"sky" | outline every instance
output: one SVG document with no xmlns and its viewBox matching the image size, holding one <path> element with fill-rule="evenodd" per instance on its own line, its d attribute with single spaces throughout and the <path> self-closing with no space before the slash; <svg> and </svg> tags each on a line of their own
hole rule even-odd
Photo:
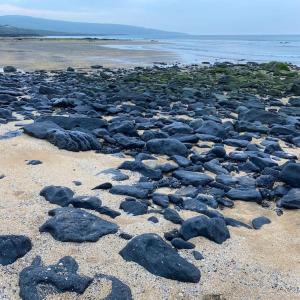
<svg viewBox="0 0 300 300">
<path fill-rule="evenodd" d="M 105 23 L 125 24 L 195 34 L 300 34 L 300 0 L 0 0 L 0 15 L 23 15 L 62 20 Z"/>
</svg>

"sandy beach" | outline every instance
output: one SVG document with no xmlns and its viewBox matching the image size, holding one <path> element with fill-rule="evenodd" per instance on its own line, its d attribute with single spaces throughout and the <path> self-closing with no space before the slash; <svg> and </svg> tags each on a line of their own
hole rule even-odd
<svg viewBox="0 0 300 300">
<path fill-rule="evenodd" d="M 102 65 L 106 67 L 126 67 L 143 66 L 151 65 L 155 62 L 174 62 L 177 58 L 175 54 L 165 51 L 135 50 L 121 50 L 108 47 L 112 45 L 142 45 L 159 43 L 156 41 L 146 40 L 133 41 L 135 40 L 112 40 L 90 39 L 66 39 L 60 38 L 56 39 L 36 38 L 0 38 L 0 66 L 10 65 L 14 65 L 20 69 L 25 71 L 42 70 L 54 70 L 65 69 L 70 66 L 76 68 L 88 68 L 92 65 Z"/>
<path fill-rule="evenodd" d="M 107 168 L 117 167 L 128 158 L 121 158 L 88 152 L 84 153 L 73 153 L 59 149 L 46 142 L 23 135 L 17 137 L 0 141 L 1 156 L 0 161 L 1 171 L 6 177 L 0 181 L 1 196 L 1 234 L 25 234 L 33 240 L 33 250 L 14 264 L 0 269 L 0 299 L 18 299 L 18 276 L 20 271 L 30 263 L 36 255 L 41 255 L 46 265 L 56 263 L 61 257 L 69 255 L 75 258 L 80 266 L 80 273 L 92 276 L 100 272 L 116 276 L 131 287 L 134 299 L 236 299 L 299 299 L 299 287 L 300 261 L 299 212 L 289 211 L 279 218 L 272 209 L 266 210 L 254 203 L 236 202 L 235 209 L 225 209 L 221 213 L 249 224 L 253 218 L 262 215 L 269 217 L 273 222 L 262 230 L 250 230 L 239 228 L 230 228 L 231 238 L 221 245 L 215 244 L 204 238 L 194 238 L 192 241 L 205 257 L 205 261 L 193 262 L 202 270 L 202 278 L 199 284 L 194 285 L 175 282 L 154 276 L 141 267 L 133 263 L 126 263 L 118 253 L 127 243 L 116 236 L 106 236 L 96 243 L 74 244 L 55 241 L 49 234 L 40 234 L 38 228 L 48 219 L 47 212 L 55 207 L 38 195 L 42 188 L 49 185 L 68 186 L 79 195 L 95 195 L 100 197 L 104 203 L 117 210 L 124 197 L 113 195 L 103 191 L 99 192 L 91 191 L 93 187 L 111 179 L 105 175 L 96 175 Z M 157 233 L 162 236 L 164 232 L 173 229 L 174 225 L 159 216 L 160 224 L 150 224 L 147 220 L 150 215 L 132 217 L 124 213 L 115 220 L 122 231 L 134 235 L 150 232 Z M 109 284 L 104 287 L 95 281 L 82 296 L 70 293 L 52 296 L 46 299 L 103 299 L 110 289 Z M 0 126 L 0 133 L 18 129 L 13 123 Z M 37 166 L 26 166 L 26 160 L 39 159 L 44 163 Z M 131 184 L 138 180 L 137 173 L 127 171 L 131 179 L 123 183 Z M 180 254 L 192 262 L 191 253 L 181 249 Z M 186 219 L 198 214 L 196 213 L 184 211 L 180 214 Z M 79 179 L 83 184 L 77 187 L 72 183 Z M 221 295 L 221 298 L 215 298 L 210 295 Z"/>
<path fill-rule="evenodd" d="M 264 114 L 279 124 L 297 110 L 298 101 L 275 76 L 284 77 L 281 73 L 264 77 L 264 87 L 273 84 L 267 91 L 286 93 L 281 98 L 254 96 L 255 92 L 264 95 L 264 90 L 256 88 L 249 99 L 249 88 L 244 86 L 244 76 L 249 80 L 257 80 L 256 74 L 271 66 L 250 66 L 196 67 L 106 71 L 104 80 L 96 69 L 88 72 L 75 71 L 19 73 L 15 72 L 1 74 L 0 79 L 5 87 L 0 94 L 4 109 L 0 112 L 7 118 L 0 127 L 0 235 L 24 235 L 32 241 L 32 250 L 12 263 L 0 267 L 0 300 L 20 299 L 20 274 L 39 254 L 45 266 L 56 264 L 64 256 L 72 256 L 79 265 L 78 273 L 95 279 L 82 295 L 70 292 L 47 294 L 46 300 L 83 300 L 106 299 L 112 290 L 111 281 L 96 278 L 97 273 L 116 277 L 131 289 L 133 300 L 263 300 L 300 299 L 299 279 L 300 261 L 299 210 L 276 207 L 282 195 L 268 195 L 279 186 L 295 191 L 278 177 L 270 188 L 267 183 L 259 184 L 258 177 L 270 179 L 263 172 L 280 172 L 287 161 L 298 168 L 300 151 L 296 141 L 269 134 L 272 127 L 267 123 L 250 125 L 252 114 L 264 122 L 266 118 L 258 114 Z M 195 259 L 192 251 L 179 249 L 178 254 L 202 272 L 200 282 L 188 283 L 154 275 L 137 263 L 126 261 L 119 253 L 127 245 L 145 233 L 155 233 L 164 239 L 166 233 L 174 229 L 181 229 L 186 221 L 209 212 L 222 215 L 206 219 L 222 219 L 225 228 L 230 234 L 221 244 L 201 235 L 188 239 L 203 256 L 202 260 Z M 95 242 L 64 242 L 57 240 L 48 232 L 40 232 L 39 228 L 50 218 L 47 212 L 60 206 L 49 202 L 39 194 L 43 188 L 53 185 L 70 188 L 78 196 L 98 196 L 104 205 L 121 214 L 114 219 L 90 209 L 83 210 L 119 226 L 118 232 L 103 236 Z M 168 207 L 179 214 L 182 222 L 176 225 L 164 217 L 165 207 L 154 202 L 154 193 L 139 201 L 148 203 L 150 212 L 135 216 L 127 213 L 120 206 L 127 194 L 117 195 L 108 190 L 92 188 L 104 183 L 133 186 L 142 178 L 152 184 L 157 184 L 154 191 L 169 196 L 184 187 L 196 191 L 195 202 L 203 192 L 220 200 L 228 199 L 229 205 L 206 206 L 204 211 L 184 206 L 194 196 L 183 196 L 182 203 L 177 205 L 170 201 Z M 140 165 L 140 171 L 120 170 L 129 177 L 121 183 L 102 171 L 118 167 L 126 161 L 135 162 Z M 210 183 L 201 185 L 187 183 L 175 174 L 176 170 L 190 171 L 192 176 L 210 176 Z M 233 198 L 229 192 L 240 186 L 245 190 L 258 195 L 258 200 Z M 262 169 L 249 169 L 243 154 L 264 159 L 258 161 L 269 166 Z M 220 70 L 238 80 L 232 92 L 224 91 L 224 77 L 220 77 Z M 174 151 L 184 150 L 180 160 L 189 164 L 182 167 L 168 151 L 169 143 L 175 143 Z M 216 178 L 220 173 L 240 181 L 234 185 L 219 184 Z M 151 150 L 149 142 L 167 141 L 166 152 Z M 257 230 L 252 228 L 254 219 L 263 216 L 270 221 Z M 263 151 L 269 146 L 270 138 L 282 151 L 269 154 Z M 231 227 L 223 221 L 229 217 L 241 222 L 247 227 Z M 203 133 L 217 127 L 227 138 L 221 138 Z M 244 116 L 230 101 L 250 107 Z M 169 138 L 147 140 L 146 135 L 164 134 Z M 247 127 L 243 133 L 231 124 L 240 124 L 242 118 Z M 167 162 L 175 165 L 175 170 L 160 172 Z M 163 180 L 172 178 L 181 186 L 176 188 L 170 183 L 163 185 Z M 138 155 L 150 155 L 158 160 L 144 159 L 138 163 Z M 276 125 L 280 131 L 291 130 L 292 126 Z M 119 237 L 123 232 L 134 238 L 129 241 Z M 238 98 L 235 93 L 239 87 L 245 98 Z M 224 153 L 218 156 L 210 156 L 212 150 Z M 54 67 L 65 68 L 68 64 L 64 61 Z M 208 83 L 214 91 L 206 97 Z M 16 137 L 2 138 L 17 130 Z M 155 171 L 160 173 L 160 179 L 152 179 Z M 157 217 L 158 223 L 149 222 L 149 217 Z M 84 41 L 79 49 L 86 49 L 88 41 Z M 30 67 L 30 61 L 25 61 L 22 68 Z M 61 42 L 46 40 L 53 46 Z M 78 61 L 79 66 L 86 67 L 85 61 Z M 27 164 L 33 160 L 39 160 L 40 164 Z M 96 151 L 86 151 L 86 145 Z M 71 116 L 72 125 L 65 116 Z M 34 124 L 31 133 L 28 124 Z M 223 199 L 217 198 L 221 191 Z M 186 137 L 185 143 L 178 141 Z M 254 108 L 261 105 L 266 109 Z M 298 132 L 295 124 L 294 135 Z M 40 135 L 46 129 L 46 135 Z M 229 105 L 225 110 L 222 105 Z"/>
</svg>

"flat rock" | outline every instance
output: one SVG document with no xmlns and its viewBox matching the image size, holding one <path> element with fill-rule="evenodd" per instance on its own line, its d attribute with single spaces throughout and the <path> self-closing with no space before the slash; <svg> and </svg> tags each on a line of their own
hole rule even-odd
<svg viewBox="0 0 300 300">
<path fill-rule="evenodd" d="M 49 215 L 53 217 L 48 220 L 45 224 L 40 227 L 40 232 L 48 232 L 57 240 L 64 242 L 76 242 L 80 243 L 85 242 L 95 242 L 103 236 L 116 233 L 118 230 L 118 226 L 115 224 L 104 220 L 98 217 L 84 211 L 80 209 L 72 208 L 60 208 L 49 211 Z"/>
</svg>

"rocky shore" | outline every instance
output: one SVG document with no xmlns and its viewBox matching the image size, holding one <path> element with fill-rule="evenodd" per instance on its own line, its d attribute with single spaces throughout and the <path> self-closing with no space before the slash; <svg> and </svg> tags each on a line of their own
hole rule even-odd
<svg viewBox="0 0 300 300">
<path fill-rule="evenodd" d="M 0 299 L 259 299 L 299 299 L 300 245 L 299 229 L 300 187 L 300 70 L 296 66 L 272 62 L 265 64 L 250 63 L 238 65 L 226 63 L 197 66 L 155 66 L 150 68 L 112 69 L 96 66 L 86 71 L 71 68 L 61 71 L 18 72 L 14 67 L 5 67 L 0 76 L 0 215 L 1 219 L 0 244 Z"/>
</svg>

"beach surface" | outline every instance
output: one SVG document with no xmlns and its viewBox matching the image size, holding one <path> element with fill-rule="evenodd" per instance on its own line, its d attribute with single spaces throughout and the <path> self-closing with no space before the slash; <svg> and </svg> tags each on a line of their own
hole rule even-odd
<svg viewBox="0 0 300 300">
<path fill-rule="evenodd" d="M 84 69 L 88 68 L 92 65 L 102 65 L 106 67 L 125 67 L 144 66 L 151 65 L 156 62 L 160 62 L 169 63 L 174 62 L 178 59 L 175 54 L 168 51 L 140 50 L 131 50 L 112 48 L 109 46 L 128 45 L 134 46 L 141 45 L 153 45 L 160 42 L 147 40 L 109 40 L 91 39 L 37 38 L 0 38 L 0 66 L 13 65 L 24 71 L 43 70 L 56 70 L 65 69 L 70 66 L 74 68 L 80 68 Z"/>
<path fill-rule="evenodd" d="M 12 265 L 0 268 L 0 299 L 18 299 L 18 283 L 19 273 L 30 264 L 36 255 L 41 255 L 45 265 L 55 264 L 62 256 L 73 256 L 80 266 L 79 273 L 92 276 L 99 272 L 115 276 L 131 287 L 134 299 L 181 299 L 299 299 L 300 249 L 299 225 L 299 211 L 289 211 L 279 218 L 274 211 L 265 209 L 254 203 L 236 202 L 235 208 L 222 210 L 223 214 L 237 219 L 249 224 L 253 218 L 262 215 L 269 217 L 272 223 L 260 230 L 250 230 L 243 228 L 230 228 L 231 237 L 220 246 L 202 237 L 198 237 L 191 240 L 206 259 L 202 261 L 193 260 L 191 253 L 185 250 L 180 250 L 181 255 L 194 263 L 203 273 L 199 284 L 182 283 L 156 277 L 137 264 L 125 262 L 118 253 L 128 242 L 113 235 L 105 236 L 96 243 L 63 243 L 56 241 L 48 234 L 40 234 L 38 228 L 48 219 L 47 212 L 57 207 L 45 201 L 39 194 L 43 187 L 50 185 L 67 186 L 80 195 L 92 195 L 99 196 L 105 205 L 117 210 L 124 197 L 110 194 L 104 191 L 98 192 L 90 190 L 97 185 L 112 180 L 108 175 L 96 175 L 103 170 L 116 167 L 129 158 L 121 158 L 111 155 L 96 154 L 92 152 L 76 153 L 58 149 L 45 141 L 23 135 L 17 137 L 0 141 L 0 158 L 1 172 L 7 176 L 0 181 L 1 191 L 1 205 L 0 209 L 1 221 L 0 234 L 26 234 L 33 242 L 33 249 L 25 256 Z M 127 234 L 138 235 L 146 232 L 157 233 L 163 237 L 163 233 L 174 228 L 174 224 L 155 214 L 159 219 L 159 225 L 147 221 L 151 214 L 133 217 L 123 213 L 115 221 Z M 77 299 L 104 299 L 110 290 L 110 284 L 94 282 L 81 297 L 73 293 L 51 296 L 46 299 L 62 299 L 66 300 Z M 18 129 L 13 123 L 0 126 L 0 133 Z M 137 173 L 127 171 L 131 178 L 123 184 L 131 184 L 138 180 Z M 39 159 L 44 163 L 36 166 L 26 165 L 26 160 Z M 183 211 L 181 215 L 186 219 L 198 213 Z M 72 182 L 80 179 L 83 185 L 76 187 Z"/>
</svg>

